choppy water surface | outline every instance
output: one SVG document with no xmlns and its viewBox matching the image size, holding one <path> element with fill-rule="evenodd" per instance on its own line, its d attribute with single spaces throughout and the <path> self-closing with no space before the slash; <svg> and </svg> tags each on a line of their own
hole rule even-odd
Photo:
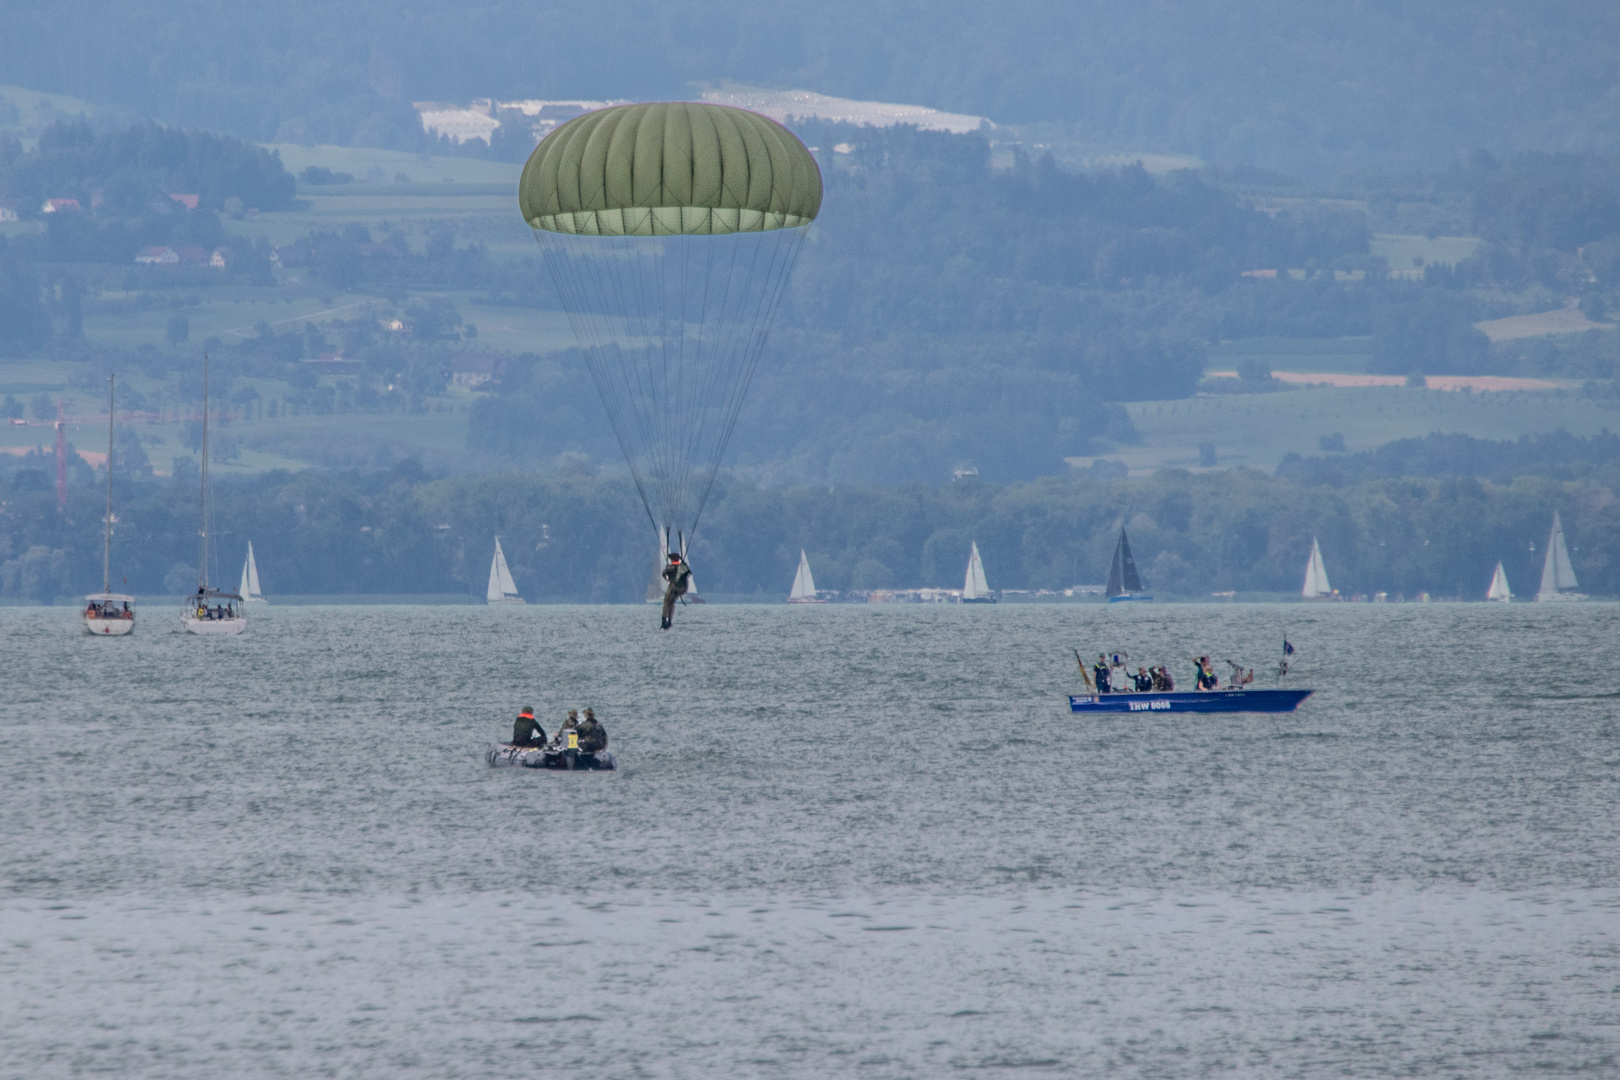
<svg viewBox="0 0 1620 1080">
<path fill-rule="evenodd" d="M 206 641 L 170 632 L 170 612 L 148 609 L 131 639 L 91 640 L 65 608 L 0 611 L 0 1076 L 526 1076 L 550 1067 L 580 1076 L 928 1077 L 991 1069 L 1084 1076 L 1353 1075 L 1495 1076 L 1620 1071 L 1620 606 L 689 607 L 669 634 L 642 608 L 279 608 L 258 612 L 243 638 Z M 1072 653 L 1123 647 L 1186 678 L 1193 653 L 1273 664 L 1285 629 L 1316 696 L 1294 715 L 1070 717 L 1063 696 L 1077 685 Z M 524 703 L 552 730 L 566 707 L 596 706 L 623 766 L 615 775 L 488 770 L 480 754 Z"/>
</svg>

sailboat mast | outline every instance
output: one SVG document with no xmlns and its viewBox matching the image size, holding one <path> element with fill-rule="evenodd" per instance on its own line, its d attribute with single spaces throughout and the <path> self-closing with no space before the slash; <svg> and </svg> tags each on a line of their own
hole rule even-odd
<svg viewBox="0 0 1620 1080">
<path fill-rule="evenodd" d="M 199 580 L 200 590 L 205 592 L 208 586 L 208 508 L 207 504 L 208 490 L 207 478 L 208 464 L 208 421 L 209 387 L 208 355 L 205 351 L 204 364 L 204 397 L 203 402 L 200 480 L 200 513 Z"/>
<path fill-rule="evenodd" d="M 109 374 L 109 436 L 106 466 L 107 470 L 107 497 L 104 545 L 104 571 L 103 594 L 110 592 L 110 543 L 112 520 L 112 476 L 114 456 L 114 432 L 115 376 Z"/>
</svg>

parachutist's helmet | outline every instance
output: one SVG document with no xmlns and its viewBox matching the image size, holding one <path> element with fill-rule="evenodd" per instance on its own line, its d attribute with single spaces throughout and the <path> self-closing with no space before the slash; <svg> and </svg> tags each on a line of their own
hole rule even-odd
<svg viewBox="0 0 1620 1080">
<path fill-rule="evenodd" d="M 670 552 L 668 558 L 673 563 L 678 563 L 682 561 L 679 553 L 675 552 Z"/>
</svg>

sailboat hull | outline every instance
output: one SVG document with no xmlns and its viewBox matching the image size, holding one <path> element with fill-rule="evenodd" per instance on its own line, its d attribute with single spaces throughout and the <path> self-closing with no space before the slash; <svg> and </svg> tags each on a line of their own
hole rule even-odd
<svg viewBox="0 0 1620 1080">
<path fill-rule="evenodd" d="M 1071 713 L 1125 713 L 1148 712 L 1215 713 L 1276 713 L 1293 711 L 1315 691 L 1311 689 L 1260 689 L 1256 690 L 1221 690 L 1202 692 L 1135 693 L 1069 696 Z"/>
<path fill-rule="evenodd" d="M 525 605 L 526 601 L 520 597 L 501 597 L 497 598 L 488 599 L 487 602 L 490 606 L 518 606 Z"/>
<path fill-rule="evenodd" d="M 495 743 L 486 749 L 486 761 L 490 767 L 516 767 L 536 769 L 591 771 L 615 771 L 617 767 L 614 755 L 606 750 L 593 753 L 579 752 L 570 763 L 563 751 L 536 747 L 515 746 L 509 743 Z"/>
<path fill-rule="evenodd" d="M 243 633 L 246 628 L 246 620 L 240 617 L 224 619 L 200 620 L 191 615 L 182 616 L 183 626 L 186 632 L 202 636 L 234 636 Z"/>
<path fill-rule="evenodd" d="M 1150 602 L 1153 600 L 1152 596 L 1146 595 L 1120 595 L 1107 598 L 1110 604 L 1118 603 L 1137 602 Z"/>
<path fill-rule="evenodd" d="M 786 603 L 793 604 L 821 604 L 827 602 L 817 598 L 789 598 Z"/>
<path fill-rule="evenodd" d="M 86 632 L 96 637 L 113 636 L 123 636 L 131 633 L 134 628 L 134 619 L 118 619 L 92 618 L 86 617 L 84 620 Z"/>
</svg>

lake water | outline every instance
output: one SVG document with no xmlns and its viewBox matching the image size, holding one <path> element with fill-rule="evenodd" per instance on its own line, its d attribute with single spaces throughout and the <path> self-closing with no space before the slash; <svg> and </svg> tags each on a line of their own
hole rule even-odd
<svg viewBox="0 0 1620 1080">
<path fill-rule="evenodd" d="M 173 632 L 178 613 L 148 606 L 130 639 L 87 639 L 69 608 L 0 610 L 0 1076 L 243 1077 L 262 1076 L 580 1077 L 1296 1076 L 1497 1076 L 1620 1071 L 1620 605 L 689 607 L 663 635 L 653 608 L 261 608 L 243 638 L 204 640 Z M 1299 647 L 1296 682 L 1318 693 L 1293 715 L 1071 717 L 1064 696 L 1079 684 L 1071 650 L 1125 649 L 1188 680 L 1194 653 L 1274 665 L 1284 633 Z M 527 703 L 551 731 L 567 707 L 596 707 L 622 765 L 617 774 L 489 770 L 481 755 Z"/>
</svg>

